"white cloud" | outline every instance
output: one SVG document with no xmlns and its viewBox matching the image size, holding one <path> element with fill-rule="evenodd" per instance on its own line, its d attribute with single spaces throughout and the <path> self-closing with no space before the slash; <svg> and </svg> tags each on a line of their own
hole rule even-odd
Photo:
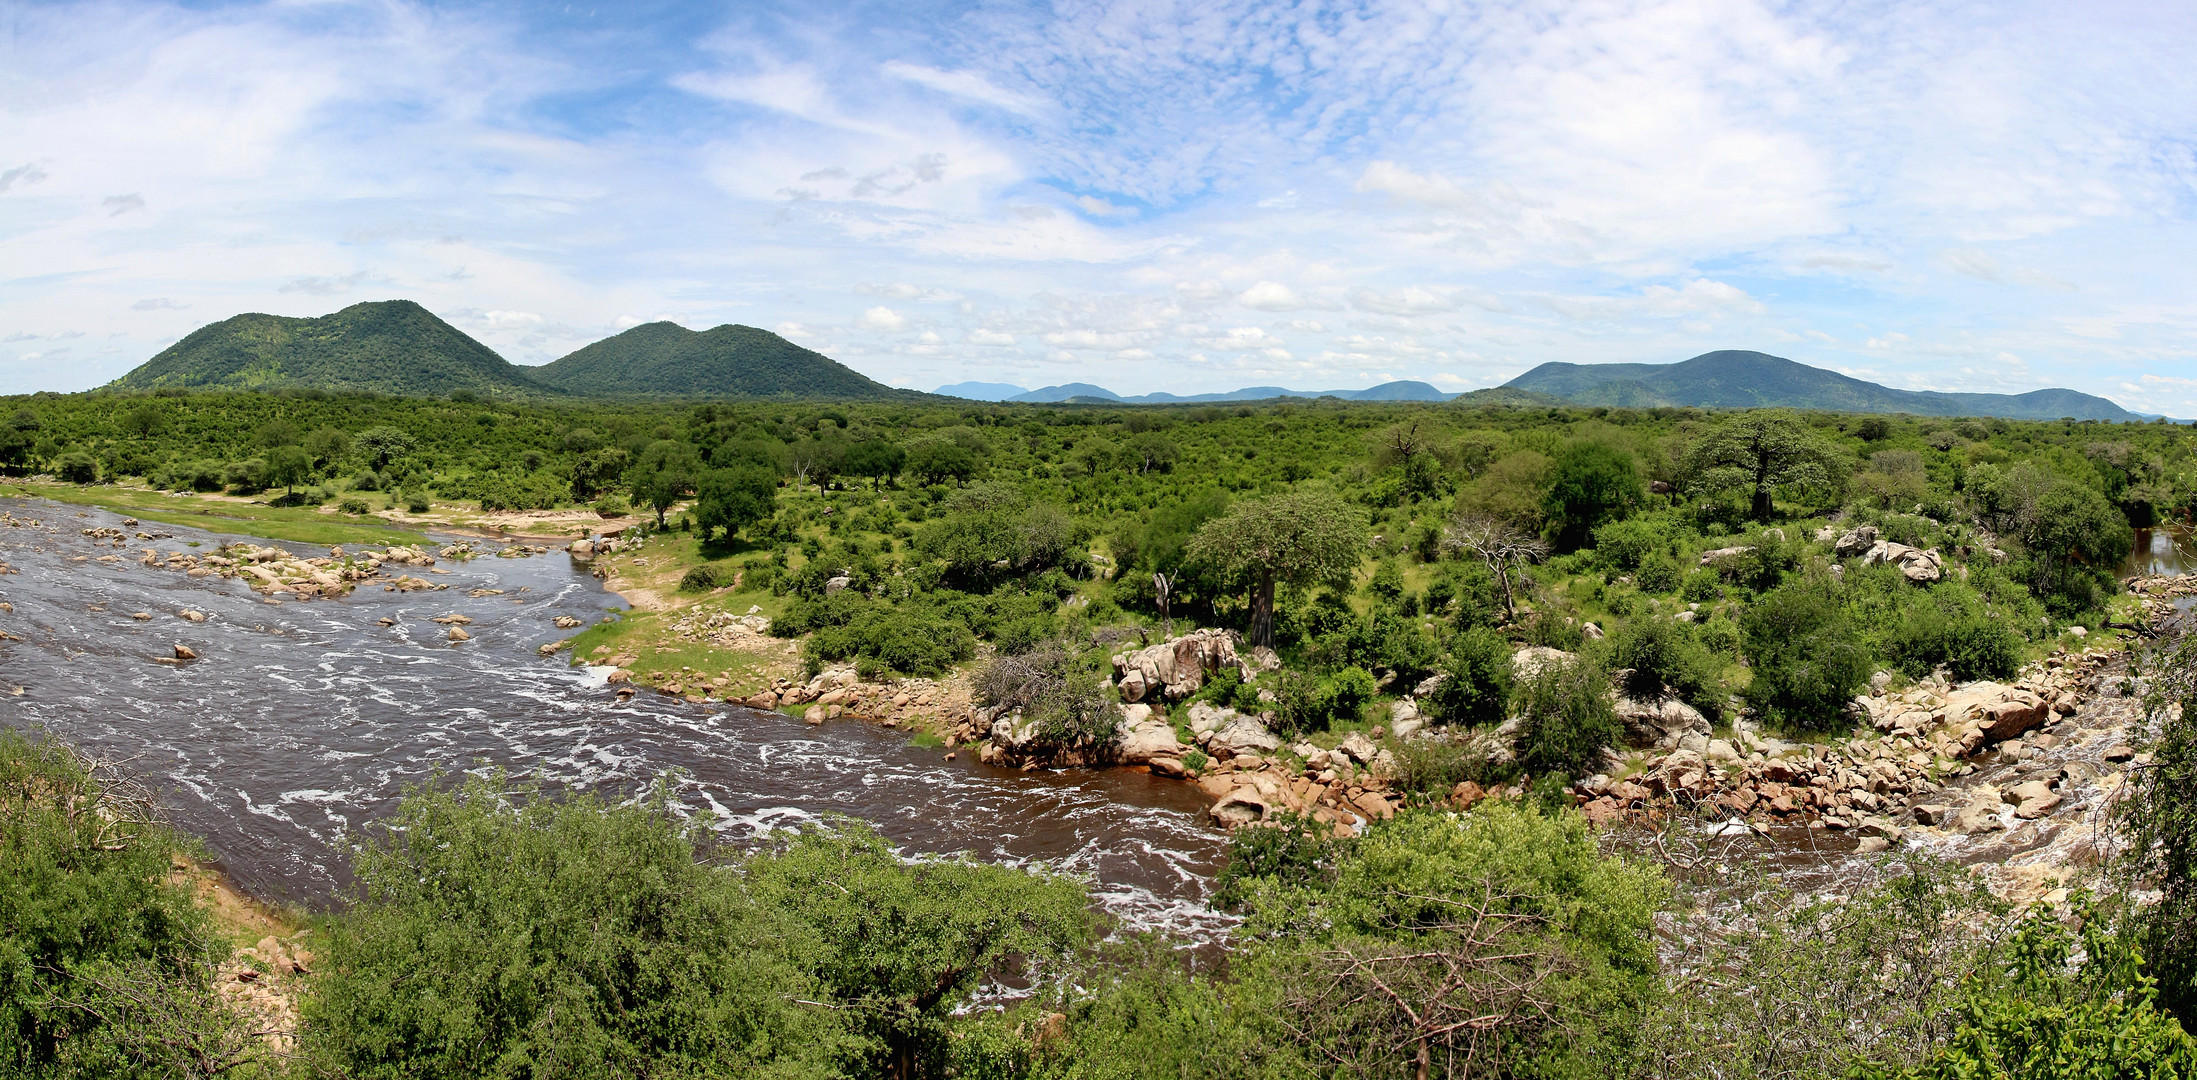
<svg viewBox="0 0 2197 1080">
<path fill-rule="evenodd" d="M 190 306 L 168 297 L 155 297 L 137 300 L 130 305 L 131 310 L 136 311 L 181 310 Z"/>
<path fill-rule="evenodd" d="M 907 329 L 910 324 L 907 318 L 884 306 L 878 306 L 867 309 L 854 323 L 858 328 L 876 331 L 895 332 Z"/>
<path fill-rule="evenodd" d="M 100 206 L 107 212 L 107 216 L 114 217 L 145 208 L 146 202 L 139 194 L 132 193 L 102 198 Z"/>
<path fill-rule="evenodd" d="M 1292 311 L 1311 306 L 1306 299 L 1287 286 L 1276 282 L 1262 280 L 1237 296 L 1236 301 L 1242 306 L 1269 311 Z"/>
<path fill-rule="evenodd" d="M 991 347 L 1011 346 L 1016 343 L 1016 338 L 1012 334 L 978 328 L 970 331 L 967 337 L 969 344 Z"/>
<path fill-rule="evenodd" d="M 891 61 L 882 66 L 884 73 L 954 97 L 989 105 L 1006 111 L 1033 118 L 1042 116 L 1046 111 L 1044 103 L 1027 96 L 1001 89 L 990 82 L 981 74 L 973 71 L 946 71 L 900 61 Z"/>
</svg>

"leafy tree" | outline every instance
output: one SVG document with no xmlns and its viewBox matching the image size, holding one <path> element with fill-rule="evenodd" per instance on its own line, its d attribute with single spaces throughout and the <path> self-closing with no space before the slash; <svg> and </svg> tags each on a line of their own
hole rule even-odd
<svg viewBox="0 0 2197 1080">
<path fill-rule="evenodd" d="M 1262 498 L 1241 502 L 1199 528 L 1186 547 L 1186 555 L 1213 563 L 1231 578 L 1251 580 L 1252 645 L 1272 647 L 1274 592 L 1277 583 L 1305 586 L 1349 573 L 1357 567 L 1365 547 L 1366 531 L 1362 515 L 1325 487 L 1296 487 Z"/>
<path fill-rule="evenodd" d="M 965 482 L 975 475 L 977 468 L 977 457 L 969 450 L 948 439 L 932 437 L 912 440 L 905 448 L 907 455 L 906 469 L 929 484 L 940 484 L 948 481 Z"/>
<path fill-rule="evenodd" d="M 1622 518 L 1638 505 L 1645 492 L 1631 454 L 1600 442 L 1585 442 L 1572 445 L 1556 460 L 1545 499 L 1545 514 L 1558 528 L 1558 545 L 1568 551 L 1585 545 L 1595 528 L 1606 521 Z"/>
<path fill-rule="evenodd" d="M 659 440 L 649 444 L 626 471 L 627 481 L 637 500 L 655 510 L 659 528 L 664 524 L 666 511 L 694 488 L 701 463 L 691 445 L 669 440 Z"/>
<path fill-rule="evenodd" d="M 2159 734 L 2149 747 L 2149 760 L 2130 768 L 2113 812 L 2128 836 L 2118 869 L 2131 884 L 2160 891 L 2160 899 L 2139 915 L 2140 945 L 2157 978 L 2160 1004 L 2178 1018 L 2197 1019 L 2197 635 L 2183 635 L 2142 658 L 2141 669 L 2146 681 L 2143 702 L 2149 720 Z"/>
<path fill-rule="evenodd" d="M 883 483 L 896 477 L 907 463 L 907 454 L 899 445 L 887 439 L 879 438 L 858 442 L 849 447 L 844 458 L 843 470 L 849 475 L 872 478 L 876 486 L 881 488 Z"/>
<path fill-rule="evenodd" d="M 861 827 L 809 832 L 784 851 L 751 859 L 743 869 L 749 891 L 766 907 L 791 914 L 800 926 L 788 948 L 859 1040 L 850 1047 L 847 1074 L 907 1080 L 939 1075 L 948 1051 L 949 1019 L 984 978 L 1011 962 L 1026 966 L 1060 962 L 1091 939 L 1091 918 L 1084 889 L 1067 879 L 963 860 L 928 859 L 907 863 L 890 845 Z"/>
<path fill-rule="evenodd" d="M 703 473 L 696 487 L 695 524 L 706 538 L 721 527 L 729 539 L 751 525 L 768 520 L 774 512 L 778 478 L 775 473 L 754 464 L 713 470 Z"/>
<path fill-rule="evenodd" d="M 166 412 L 158 405 L 146 404 L 125 412 L 118 418 L 117 425 L 123 433 L 141 441 L 161 431 L 166 426 Z"/>
<path fill-rule="evenodd" d="M 28 409 L 18 410 L 6 424 L 0 424 L 0 468 L 11 472 L 20 470 L 28 464 L 42 424 L 37 415 Z"/>
<path fill-rule="evenodd" d="M 358 447 L 367 456 L 375 472 L 386 472 L 391 463 L 406 457 L 417 449 L 417 440 L 410 434 L 402 429 L 386 426 L 376 426 L 361 432 L 357 438 Z"/>
<path fill-rule="evenodd" d="M 90 454 L 80 451 L 72 451 L 62 455 L 57 464 L 56 473 L 60 479 L 66 482 L 78 484 L 91 484 L 98 478 L 98 463 Z"/>
<path fill-rule="evenodd" d="M 1744 693 L 1749 702 L 1778 723 L 1806 730 L 1836 730 L 1845 723 L 1845 708 L 1868 679 L 1874 664 L 1857 628 L 1852 625 L 1839 604 L 1836 584 L 1826 577 L 1810 576 L 1792 580 L 1762 596 L 1743 613 L 1741 624 L 1754 674 Z"/>
<path fill-rule="evenodd" d="M 1600 665 L 1586 658 L 1568 661 L 1550 660 L 1523 681 L 1517 692 L 1518 713 L 1522 722 L 1518 740 L 1518 761 L 1530 772 L 1541 777 L 1580 777 L 1599 770 L 1604 750 L 1616 744 L 1624 733 L 1608 695 L 1608 674 Z"/>
<path fill-rule="evenodd" d="M 286 490 L 286 496 L 294 496 L 296 486 L 311 479 L 313 469 L 312 462 L 305 450 L 295 445 L 279 445 L 269 450 L 265 457 L 265 466 L 259 481 L 266 487 L 283 486 Z"/>
<path fill-rule="evenodd" d="M 322 426 L 314 429 L 304 437 L 303 446 L 317 466 L 325 468 L 332 467 L 351 451 L 352 440 L 351 435 L 343 429 L 330 426 Z"/>
<path fill-rule="evenodd" d="M 1772 494 L 1781 487 L 1827 488 L 1842 475 L 1843 462 L 1840 450 L 1793 414 L 1779 410 L 1747 411 L 1712 428 L 1689 452 L 1685 466 L 1693 487 L 1710 491 L 1741 489 L 1751 493 L 1751 517 L 1757 521 L 1769 521 L 1773 513 Z"/>
<path fill-rule="evenodd" d="M 261 425 L 258 434 L 259 445 L 268 449 L 287 446 L 298 446 L 305 436 L 297 424 L 285 419 L 276 419 Z"/>
<path fill-rule="evenodd" d="M 1127 447 L 1127 453 L 1140 473 L 1167 472 L 1181 454 L 1176 444 L 1157 432 L 1143 432 L 1131 439 Z"/>
</svg>

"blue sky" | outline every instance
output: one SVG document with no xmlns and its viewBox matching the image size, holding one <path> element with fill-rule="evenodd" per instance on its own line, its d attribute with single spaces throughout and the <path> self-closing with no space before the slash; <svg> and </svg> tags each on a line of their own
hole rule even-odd
<svg viewBox="0 0 2197 1080">
<path fill-rule="evenodd" d="M 0 392 L 84 389 L 120 375 L 194 327 L 246 310 L 310 316 L 370 298 L 412 297 L 519 363 L 538 363 L 645 320 L 764 325 L 892 384 L 1095 382 L 1120 392 L 1353 387 L 1412 377 L 1455 391 L 1497 384 L 1541 362 L 1673 361 L 1717 348 L 1754 348 L 1906 388 L 2004 392 L 2070 385 L 2151 413 L 2197 414 L 2197 9 L 2157 4 L 1378 3 L 1269 2 L 851 3 L 35 3 L 0 0 Z"/>
</svg>

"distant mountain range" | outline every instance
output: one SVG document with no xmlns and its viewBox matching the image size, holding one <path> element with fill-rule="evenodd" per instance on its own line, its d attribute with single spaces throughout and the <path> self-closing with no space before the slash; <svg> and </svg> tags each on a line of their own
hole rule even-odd
<svg viewBox="0 0 2197 1080">
<path fill-rule="evenodd" d="M 246 313 L 200 328 L 110 385 L 126 389 L 189 388 L 269 389 L 288 385 L 398 395 L 444 396 L 459 390 L 497 399 L 607 398 L 748 398 L 918 401 L 928 396 L 887 386 L 765 329 L 729 324 L 698 332 L 668 321 L 637 326 L 539 367 L 517 366 L 414 302 L 394 300 L 362 303 L 313 319 Z M 1617 407 L 1786 408 L 1871 413 L 2124 421 L 2147 419 L 2103 398 L 2059 388 L 2012 395 L 1897 390 L 1755 351 L 1718 351 L 1673 364 L 1543 364 L 1499 387 L 1464 395 L 1468 403 L 1557 403 Z M 1328 397 L 1357 401 L 1446 403 L 1456 397 L 1421 381 L 1394 381 L 1362 390 L 1299 390 L 1259 385 L 1222 393 L 1121 395 L 1089 383 L 1071 383 L 1028 390 L 1011 384 L 967 382 L 940 387 L 937 394 L 976 400 L 1055 404 L 1178 404 Z"/>
<path fill-rule="evenodd" d="M 1012 384 L 968 382 L 939 387 L 935 394 L 978 400 L 1024 403 L 1057 403 L 1174 404 L 1266 400 L 1278 398 L 1307 398 L 1334 397 L 1345 400 L 1443 402 L 1453 397 L 1422 381 L 1395 381 L 1363 390 L 1301 391 L 1272 386 L 1248 387 L 1229 392 L 1185 395 L 1158 392 L 1126 397 L 1088 383 L 1070 383 L 1030 390 Z"/>
<path fill-rule="evenodd" d="M 119 388 L 148 389 L 162 387 L 252 389 L 297 386 L 398 395 L 441 396 L 462 390 L 493 398 L 622 397 L 705 397 L 860 400 L 920 399 L 923 395 L 882 385 L 823 355 L 759 328 L 728 324 L 700 333 L 667 321 L 646 324 L 591 344 L 540 368 L 515 365 L 411 300 L 364 302 L 315 319 L 245 313 L 201 328 L 111 384 Z"/>
<path fill-rule="evenodd" d="M 1530 391 L 1584 405 L 1637 408 L 1666 407 L 1743 408 L 1773 407 L 1868 413 L 1904 413 L 1935 416 L 1986 416 L 2031 420 L 2064 418 L 2127 421 L 2146 419 L 2106 399 L 2066 389 L 2044 389 L 2016 395 L 1897 390 L 1760 352 L 1729 350 L 1706 353 L 1676 364 L 1575 364 L 1550 361 L 1502 385 L 1507 388 Z"/>
</svg>

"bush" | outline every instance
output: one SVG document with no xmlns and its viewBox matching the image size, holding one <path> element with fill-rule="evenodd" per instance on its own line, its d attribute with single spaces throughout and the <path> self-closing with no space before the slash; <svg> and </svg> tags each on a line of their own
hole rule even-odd
<svg viewBox="0 0 2197 1080">
<path fill-rule="evenodd" d="M 1439 797 L 1447 795 L 1460 782 L 1469 781 L 1491 784 L 1508 770 L 1498 768 L 1480 747 L 1453 733 L 1438 736 L 1414 738 L 1400 743 L 1395 749 L 1396 769 L 1392 783 L 1397 791 Z"/>
<path fill-rule="evenodd" d="M 1705 568 L 1700 568 L 1685 574 L 1679 590 L 1680 599 L 1689 603 L 1706 603 L 1716 600 L 1721 593 L 1719 577 L 1715 571 Z"/>
<path fill-rule="evenodd" d="M 1568 663 L 1548 662 L 1521 684 L 1518 693 L 1518 712 L 1522 722 L 1518 740 L 1518 763 L 1534 775 L 1584 776 L 1601 771 L 1603 750 L 1616 745 L 1624 733 L 1608 695 L 1608 674 L 1592 660 L 1580 659 Z"/>
<path fill-rule="evenodd" d="M 62 455 L 56 465 L 56 476 L 63 481 L 78 484 L 89 484 L 96 481 L 98 472 L 97 462 L 90 454 L 79 451 L 73 451 Z"/>
<path fill-rule="evenodd" d="M 694 593 L 706 592 L 732 585 L 741 572 L 728 562 L 705 562 L 691 568 L 682 576 L 679 585 L 680 591 Z"/>
<path fill-rule="evenodd" d="M 243 1019 L 225 1007 L 209 981 L 227 951 L 184 886 L 171 875 L 171 859 L 185 852 L 178 838 L 157 822 L 150 794 L 97 777 L 73 752 L 49 738 L 34 741 L 0 729 L 0 1071 L 11 1076 L 207 1076 L 235 1067 L 247 1048 Z"/>
<path fill-rule="evenodd" d="M 1528 644 L 1557 649 L 1568 652 L 1577 651 L 1584 643 L 1584 634 L 1576 619 L 1567 618 L 1554 612 L 1544 610 L 1535 613 L 1524 623 L 1524 636 Z"/>
<path fill-rule="evenodd" d="M 1885 649 L 1892 662 L 1909 676 L 1922 677 L 1942 663 L 1956 680 L 2011 679 L 2020 667 L 2024 640 L 2001 620 L 1982 614 L 1950 616 L 1933 605 L 1917 606 L 1888 636 Z"/>
<path fill-rule="evenodd" d="M 1683 571 L 1676 559 L 1660 555 L 1643 560 L 1634 574 L 1634 582 L 1644 592 L 1654 594 L 1666 594 L 1676 591 L 1681 585 Z"/>
<path fill-rule="evenodd" d="M 926 607 L 891 605 L 848 590 L 837 594 L 824 604 L 806 603 L 810 625 L 822 621 L 803 645 L 803 657 L 811 668 L 820 670 L 823 663 L 870 657 L 902 674 L 934 678 L 974 653 L 976 641 L 967 626 Z M 789 631 L 796 634 L 804 616 L 789 611 Z"/>
<path fill-rule="evenodd" d="M 406 511 L 415 514 L 421 514 L 428 513 L 431 509 L 430 501 L 426 492 L 416 489 L 402 497 Z"/>
<path fill-rule="evenodd" d="M 1859 632 L 1841 612 L 1836 587 L 1828 578 L 1812 577 L 1788 583 L 1765 595 L 1747 609 L 1742 621 L 1753 677 L 1744 694 L 1751 704 L 1771 721 L 1794 729 L 1826 731 L 1843 729 L 1847 723 L 1846 707 L 1870 676 L 1873 664 Z"/>
<path fill-rule="evenodd" d="M 1450 724 L 1476 725 L 1499 723 L 1505 718 L 1513 681 L 1509 643 L 1493 630 L 1481 626 L 1457 635 L 1439 667 L 1440 682 L 1423 701 L 1433 717 Z"/>
<path fill-rule="evenodd" d="M 1668 692 L 1715 720 L 1721 712 L 1722 695 L 1717 665 L 1686 625 L 1670 618 L 1651 615 L 1628 621 L 1611 636 L 1611 664 L 1625 672 L 1624 689 L 1629 696 L 1655 700 Z"/>
<path fill-rule="evenodd" d="M 986 707 L 1020 709 L 1025 720 L 1035 724 L 1034 742 L 1037 749 L 1049 755 L 1075 754 L 1090 760 L 1104 760 L 1113 754 L 1119 743 L 1120 707 L 1107 695 L 1095 673 L 1079 670 L 1071 655 L 1056 646 L 1019 655 L 1000 656 L 984 666 L 974 681 L 975 700 Z"/>
<path fill-rule="evenodd" d="M 1594 549 L 1599 562 L 1619 571 L 1632 571 L 1642 566 L 1645 560 L 1659 551 L 1667 539 L 1663 531 L 1656 523 L 1644 518 L 1634 518 L 1605 524 L 1594 531 Z"/>
<path fill-rule="evenodd" d="M 608 519 L 626 516 L 632 512 L 631 505 L 623 495 L 615 493 L 609 493 L 596 500 L 591 509 L 600 517 Z"/>
<path fill-rule="evenodd" d="M 338 503 L 338 509 L 343 513 L 362 516 L 372 514 L 373 508 L 365 499 L 356 497 L 345 497 Z"/>
</svg>

